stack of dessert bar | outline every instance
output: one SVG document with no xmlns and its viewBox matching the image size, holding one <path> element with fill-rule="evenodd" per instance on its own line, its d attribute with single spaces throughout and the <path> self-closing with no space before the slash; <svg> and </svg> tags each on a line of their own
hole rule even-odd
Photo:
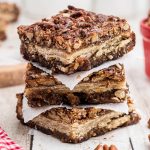
<svg viewBox="0 0 150 150">
<path fill-rule="evenodd" d="M 23 93 L 17 94 L 18 101 L 17 106 L 17 118 L 24 124 L 48 134 L 50 134 L 60 139 L 61 141 L 71 143 L 78 143 L 88 139 L 105 133 L 120 127 L 126 126 L 137 123 L 140 119 L 140 118 L 134 107 L 133 102 L 129 95 L 129 91 L 125 75 L 124 64 L 115 64 L 91 73 L 80 81 L 72 90 L 56 78 L 55 74 L 61 74 L 68 77 L 72 74 L 78 73 L 81 71 L 88 71 L 103 64 L 121 57 L 125 54 L 132 50 L 135 44 L 135 35 L 131 30 L 126 20 L 117 17 L 98 14 L 71 6 L 67 6 L 69 7 L 49 19 L 44 19 L 41 21 L 28 26 L 18 26 L 18 32 L 21 42 L 21 53 L 25 59 L 29 61 L 26 71 L 25 78 L 25 89 Z M 28 106 L 32 109 L 39 109 L 47 107 L 51 108 L 43 112 L 28 121 L 24 121 L 24 101 L 27 101 Z M 124 102 L 128 107 L 128 113 L 102 108 L 103 105 L 118 105 Z M 45 71 L 45 68 L 51 72 L 51 73 Z"/>
</svg>

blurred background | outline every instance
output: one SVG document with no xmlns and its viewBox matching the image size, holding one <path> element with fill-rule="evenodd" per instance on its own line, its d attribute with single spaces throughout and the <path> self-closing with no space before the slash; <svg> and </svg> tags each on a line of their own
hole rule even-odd
<svg viewBox="0 0 150 150">
<path fill-rule="evenodd" d="M 150 1 L 148 0 L 60 0 L 36 0 L 36 3 L 35 0 L 9 0 L 10 2 L 14 2 L 18 3 L 21 7 L 22 13 L 23 13 L 29 17 L 35 18 L 40 19 L 38 18 L 47 17 L 56 14 L 58 11 L 67 7 L 67 5 L 73 5 L 77 7 L 84 8 L 98 13 L 111 14 L 131 19 L 144 15 L 146 15 L 150 5 Z"/>
</svg>

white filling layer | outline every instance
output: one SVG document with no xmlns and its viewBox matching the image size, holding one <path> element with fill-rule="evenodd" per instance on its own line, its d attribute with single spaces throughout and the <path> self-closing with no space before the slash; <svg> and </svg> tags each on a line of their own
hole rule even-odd
<svg viewBox="0 0 150 150">
<path fill-rule="evenodd" d="M 85 57 L 89 58 L 90 57 L 95 53 L 96 53 L 96 57 L 99 57 L 103 55 L 104 54 L 106 54 L 116 50 L 120 47 L 124 47 L 132 40 L 131 38 L 124 40 L 120 39 L 123 38 L 120 36 L 118 36 L 113 39 L 107 41 L 99 45 L 94 45 L 87 48 L 82 49 L 73 53 L 69 54 L 61 50 L 53 49 L 45 47 L 41 47 L 37 45 L 35 45 L 29 44 L 28 48 L 31 54 L 35 54 L 33 53 L 38 52 L 38 54 L 42 56 L 47 60 L 52 59 L 50 58 L 55 58 L 59 60 L 65 64 L 69 64 L 73 62 L 77 57 Z"/>
<path fill-rule="evenodd" d="M 107 86 L 106 82 L 104 85 L 97 83 L 89 83 L 91 84 L 83 83 L 79 84 L 76 86 L 75 87 L 73 91 L 76 92 L 94 93 L 96 92 L 97 93 L 102 93 L 108 91 L 110 91 L 114 89 L 127 89 L 126 84 L 126 82 L 118 82 L 114 83 L 111 83 Z"/>
</svg>

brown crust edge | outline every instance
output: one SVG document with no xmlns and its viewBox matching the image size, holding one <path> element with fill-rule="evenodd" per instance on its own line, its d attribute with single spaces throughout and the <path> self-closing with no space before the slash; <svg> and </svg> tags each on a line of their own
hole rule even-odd
<svg viewBox="0 0 150 150">
<path fill-rule="evenodd" d="M 44 93 L 43 90 L 36 91 L 34 92 L 31 88 L 31 92 L 29 92 L 26 96 L 28 100 L 28 104 L 32 107 L 39 107 L 47 105 L 56 105 L 65 104 L 73 106 L 77 106 L 81 104 L 98 104 L 115 103 L 121 103 L 125 101 L 128 94 L 128 89 L 123 89 L 126 95 L 124 98 L 119 98 L 115 96 L 115 93 L 118 89 L 113 90 L 104 92 L 102 93 L 94 93 L 90 94 L 86 93 L 73 93 L 69 92 L 63 93 L 47 92 L 47 90 L 46 89 Z M 38 95 L 40 92 L 40 97 L 38 97 Z"/>
</svg>

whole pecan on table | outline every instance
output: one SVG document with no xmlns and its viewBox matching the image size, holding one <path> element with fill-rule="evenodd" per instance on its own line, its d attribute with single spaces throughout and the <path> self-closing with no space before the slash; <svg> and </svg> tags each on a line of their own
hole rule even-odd
<svg viewBox="0 0 150 150">
<path fill-rule="evenodd" d="M 100 144 L 93 150 L 118 150 L 116 146 L 114 145 L 109 146 L 105 144 L 106 145 L 100 145 Z"/>
</svg>

